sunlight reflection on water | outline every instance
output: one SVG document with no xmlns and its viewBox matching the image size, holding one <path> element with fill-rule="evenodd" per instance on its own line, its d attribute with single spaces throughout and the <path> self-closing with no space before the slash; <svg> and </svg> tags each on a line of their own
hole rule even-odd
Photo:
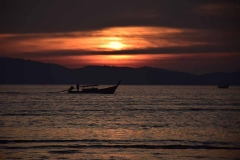
<svg viewBox="0 0 240 160">
<path fill-rule="evenodd" d="M 119 86 L 115 94 L 111 95 L 70 95 L 64 92 L 60 93 L 50 93 L 69 88 L 65 85 L 48 85 L 44 86 L 32 85 L 24 85 L 14 86 L 14 92 L 12 86 L 2 85 L 0 95 L 0 102 L 1 106 L 0 117 L 0 142 L 1 149 L 0 153 L 1 157 L 10 158 L 41 158 L 45 159 L 50 158 L 63 158 L 76 159 L 83 157 L 86 159 L 94 158 L 105 159 L 150 159 L 168 158 L 173 159 L 185 158 L 196 159 L 203 158 L 207 159 L 220 158 L 240 158 L 238 154 L 240 147 L 240 116 L 239 118 L 240 108 L 239 87 L 234 86 L 226 90 L 220 90 L 213 86 Z"/>
</svg>

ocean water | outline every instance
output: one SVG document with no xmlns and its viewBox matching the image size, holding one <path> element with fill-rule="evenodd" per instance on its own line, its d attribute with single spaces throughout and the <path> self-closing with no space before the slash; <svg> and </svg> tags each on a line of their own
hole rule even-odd
<svg viewBox="0 0 240 160">
<path fill-rule="evenodd" d="M 65 92 L 56 92 L 69 88 L 69 85 L 0 85 L 0 159 L 131 159 L 135 160 L 156 159 L 224 159 L 240 159 L 240 86 L 232 86 L 228 89 L 219 89 L 215 86 L 142 86 L 120 85 L 114 95 L 88 94 L 72 95 Z"/>
</svg>

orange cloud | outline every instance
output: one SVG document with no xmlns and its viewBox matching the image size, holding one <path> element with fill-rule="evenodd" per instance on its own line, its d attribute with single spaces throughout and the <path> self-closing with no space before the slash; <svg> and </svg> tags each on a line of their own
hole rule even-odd
<svg viewBox="0 0 240 160">
<path fill-rule="evenodd" d="M 0 51 L 4 51 L 9 53 L 14 52 L 39 52 L 46 51 L 69 50 L 75 50 L 98 51 L 106 51 L 127 50 L 146 49 L 150 48 L 173 47 L 186 46 L 199 45 L 203 45 L 205 42 L 187 40 L 185 37 L 184 39 L 178 34 L 195 34 L 199 31 L 184 29 L 180 29 L 161 27 L 114 27 L 100 30 L 93 31 L 77 32 L 65 33 L 25 34 L 18 34 L 0 35 L 0 41 L 5 44 L 0 47 Z"/>
</svg>

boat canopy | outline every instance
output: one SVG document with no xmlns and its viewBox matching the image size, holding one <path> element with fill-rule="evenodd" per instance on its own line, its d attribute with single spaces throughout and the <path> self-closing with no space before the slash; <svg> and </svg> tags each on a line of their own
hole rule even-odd
<svg viewBox="0 0 240 160">
<path fill-rule="evenodd" d="M 93 85 L 89 85 L 79 86 L 84 88 L 86 87 L 88 87 L 99 86 L 96 84 L 91 84 Z"/>
</svg>

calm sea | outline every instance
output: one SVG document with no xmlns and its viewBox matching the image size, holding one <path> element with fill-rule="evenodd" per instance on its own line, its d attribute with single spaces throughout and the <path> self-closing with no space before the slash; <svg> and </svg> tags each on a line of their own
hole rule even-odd
<svg viewBox="0 0 240 160">
<path fill-rule="evenodd" d="M 72 95 L 62 92 L 56 92 L 69 88 L 69 85 L 0 85 L 0 159 L 134 159 L 138 160 L 153 159 L 236 159 L 240 159 L 240 86 L 232 86 L 228 89 L 219 89 L 215 86 L 136 86 L 120 85 L 114 95 L 96 95 L 92 94 Z"/>
</svg>

